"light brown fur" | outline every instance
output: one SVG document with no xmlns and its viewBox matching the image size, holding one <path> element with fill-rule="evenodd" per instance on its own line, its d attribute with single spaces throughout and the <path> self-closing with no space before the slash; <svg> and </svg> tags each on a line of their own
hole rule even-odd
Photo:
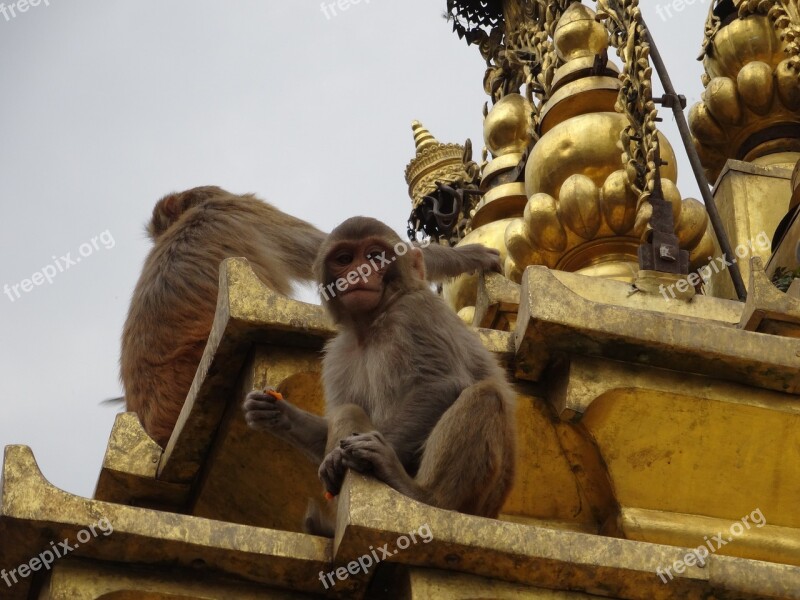
<svg viewBox="0 0 800 600">
<path fill-rule="evenodd" d="M 326 397 L 326 419 L 310 415 L 285 401 L 277 402 L 261 392 L 250 392 L 244 405 L 247 422 L 255 429 L 266 430 L 310 451 L 311 458 L 322 461 L 318 474 L 329 492 L 337 495 L 347 468 L 369 474 L 410 497 L 438 507 L 496 518 L 513 481 L 515 454 L 514 416 L 515 394 L 502 369 L 476 336 L 422 281 L 421 255 L 414 249 L 403 256 L 392 257 L 390 264 L 324 303 L 338 324 L 338 335 L 328 343 L 323 364 L 323 379 Z M 400 238 L 381 222 L 361 217 L 348 220 L 333 231 L 322 246 L 315 267 L 319 283 L 327 284 L 364 265 L 382 238 L 387 256 Z M 374 290 L 380 290 L 380 299 L 374 297 Z"/>
<path fill-rule="evenodd" d="M 145 429 L 161 446 L 166 445 L 184 403 L 211 329 L 217 300 L 219 264 L 227 257 L 246 257 L 261 280 L 279 293 L 288 294 L 294 281 L 307 281 L 313 278 L 312 265 L 326 234 L 310 224 L 285 213 L 251 195 L 234 195 L 216 186 L 205 186 L 167 195 L 156 204 L 147 231 L 155 244 L 146 259 L 132 298 L 122 337 L 120 365 L 127 410 L 137 412 Z M 480 268 L 497 268 L 497 253 L 477 245 L 457 249 L 433 247 L 424 253 L 433 280 Z"/>
</svg>

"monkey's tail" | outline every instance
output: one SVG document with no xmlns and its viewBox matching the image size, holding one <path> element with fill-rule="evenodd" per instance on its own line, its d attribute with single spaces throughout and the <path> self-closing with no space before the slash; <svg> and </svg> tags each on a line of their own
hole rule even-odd
<svg viewBox="0 0 800 600">
<path fill-rule="evenodd" d="M 125 403 L 125 396 L 119 396 L 121 397 L 109 398 L 104 400 L 99 403 L 102 406 L 107 406 L 124 407 Z"/>
</svg>

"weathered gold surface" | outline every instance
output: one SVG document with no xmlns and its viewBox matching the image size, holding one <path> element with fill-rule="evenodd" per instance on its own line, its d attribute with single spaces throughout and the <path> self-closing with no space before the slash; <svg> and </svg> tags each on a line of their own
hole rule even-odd
<svg viewBox="0 0 800 600">
<path fill-rule="evenodd" d="M 622 507 L 636 507 L 680 513 L 703 514 L 734 521 L 760 507 L 770 525 L 800 528 L 800 518 L 796 510 L 796 500 L 800 492 L 799 409 L 791 396 L 761 390 L 752 392 L 746 387 L 714 380 L 715 392 L 702 392 L 701 382 L 684 374 L 667 371 L 659 376 L 651 374 L 653 381 L 636 387 L 621 381 L 592 400 L 581 421 L 597 445 L 612 482 L 616 499 Z M 583 380 L 573 371 L 570 386 L 577 387 L 615 370 L 610 367 L 588 372 Z M 727 390 L 730 395 L 722 398 L 721 390 Z M 729 551 L 739 555 L 734 544 Z"/>
<path fill-rule="evenodd" d="M 285 345 L 281 347 L 260 343 L 240 374 L 241 384 L 229 405 L 216 433 L 211 454 L 206 458 L 203 477 L 195 486 L 191 514 L 212 519 L 289 531 L 301 532 L 308 499 L 322 500 L 322 489 L 317 474 L 317 466 L 299 450 L 272 435 L 256 432 L 247 427 L 240 407 L 245 395 L 253 389 L 276 388 L 291 402 L 302 409 L 318 414 L 324 414 L 324 400 L 319 373 L 321 357 L 317 351 Z M 229 493 L 232 489 L 238 490 L 234 496 Z"/>
<path fill-rule="evenodd" d="M 774 335 L 796 338 L 800 338 L 800 301 L 791 294 L 782 292 L 774 285 L 764 271 L 762 262 L 760 258 L 754 257 L 751 264 L 750 285 L 748 296 L 740 323 L 740 327 L 749 331 L 757 331 Z"/>
<path fill-rule="evenodd" d="M 673 534 L 681 528 L 682 514 L 702 514 L 727 521 L 728 526 L 759 507 L 767 523 L 783 529 L 774 530 L 770 536 L 757 536 L 740 549 L 736 543 L 726 550 L 733 555 L 796 565 L 799 555 L 793 555 L 800 532 L 795 500 L 800 492 L 800 434 L 796 433 L 800 419 L 800 407 L 793 396 L 678 371 L 646 367 L 625 362 L 569 354 L 568 366 L 549 372 L 548 399 L 562 420 L 580 424 L 594 443 L 614 493 L 614 500 L 622 510 L 635 509 L 660 510 L 674 527 L 657 527 L 654 522 L 640 528 L 635 539 L 677 545 L 702 544 L 702 534 L 691 540 L 691 519 L 681 535 Z M 629 535 L 622 521 L 621 535 Z"/>
<path fill-rule="evenodd" d="M 749 257 L 758 256 L 766 263 L 771 257 L 770 242 L 780 221 L 786 213 L 789 205 L 791 169 L 773 166 L 767 167 L 731 160 L 726 164 L 713 191 L 716 204 L 730 240 L 731 247 L 737 255 L 737 262 L 745 282 L 749 281 L 750 272 Z M 737 298 L 728 271 L 723 271 L 706 284 L 706 293 L 721 298 Z M 712 254 L 707 255 L 706 262 L 710 262 L 723 254 L 716 245 Z M 747 259 L 741 261 L 740 253 Z"/>
<path fill-rule="evenodd" d="M 95 499 L 104 501 L 163 509 L 181 507 L 188 501 L 191 487 L 187 484 L 173 483 L 156 479 L 158 466 L 163 450 L 145 433 L 136 413 L 124 413 L 117 416 L 111 434 L 94 495 Z"/>
<path fill-rule="evenodd" d="M 756 506 L 737 516 L 727 519 L 714 518 L 701 515 L 672 513 L 656 510 L 630 509 L 623 508 L 620 517 L 620 527 L 628 539 L 691 547 L 702 546 L 716 534 L 723 532 L 725 544 L 717 549 L 717 541 L 712 541 L 712 547 L 720 554 L 786 564 L 800 565 L 800 529 L 764 524 L 756 512 L 755 518 L 760 521 L 756 524 L 748 516 L 755 508 L 763 511 L 760 506 Z M 730 534 L 732 523 L 740 522 L 743 532 L 737 538 Z M 742 516 L 749 518 L 744 524 L 741 520 Z"/>
<path fill-rule="evenodd" d="M 196 571 L 180 572 L 173 568 L 148 571 L 136 570 L 126 567 L 113 566 L 96 561 L 72 560 L 60 562 L 55 566 L 52 576 L 39 596 L 39 600 L 229 600 L 259 600 L 267 598 L 277 600 L 296 600 L 318 596 L 226 581 L 222 578 L 201 574 Z"/>
<path fill-rule="evenodd" d="M 496 180 L 500 179 L 500 176 L 505 174 L 514 169 L 519 165 L 523 157 L 523 153 L 516 153 L 506 154 L 495 158 L 483 167 L 480 185 L 481 191 L 485 191 L 496 184 Z"/>
<path fill-rule="evenodd" d="M 525 272 L 516 331 L 518 377 L 538 380 L 549 362 L 561 352 L 605 357 L 647 365 L 658 365 L 685 372 L 701 374 L 795 394 L 800 393 L 799 341 L 740 330 L 736 327 L 742 314 L 742 304 L 706 297 L 697 297 L 690 303 L 665 300 L 663 296 L 637 292 L 623 283 L 531 267 Z"/>
<path fill-rule="evenodd" d="M 406 570 L 392 583 L 404 594 L 397 597 L 407 600 L 480 600 L 489 598 L 496 600 L 582 600 L 597 597 L 578 592 L 565 592 L 536 588 L 452 572 L 432 569 L 411 568 Z"/>
<path fill-rule="evenodd" d="M 582 591 L 612 597 L 647 600 L 719 598 L 800 598 L 800 568 L 719 555 L 710 555 L 705 568 L 689 567 L 666 586 L 655 574 L 657 568 L 671 565 L 685 556 L 689 549 L 672 547 L 497 521 L 450 512 L 417 503 L 387 487 L 365 477 L 351 474 L 346 478 L 340 499 L 335 555 L 336 564 L 344 564 L 388 542 L 390 550 L 398 537 L 428 525 L 432 534 L 431 542 L 417 544 L 407 551 L 398 550 L 388 561 L 460 572 L 516 583 L 521 583 L 556 590 Z"/>
<path fill-rule="evenodd" d="M 545 398 L 532 390 L 522 393 L 526 388 L 518 385 L 517 410 L 517 470 L 511 491 L 502 509 L 501 519 L 553 528 L 597 533 L 604 522 L 616 515 L 616 502 L 603 460 L 592 440 L 570 424 L 559 421 Z"/>
<path fill-rule="evenodd" d="M 9 446 L 5 450 L 0 497 L 0 568 L 11 569 L 28 561 L 61 540 L 75 541 L 79 532 L 105 518 L 113 526 L 113 533 L 96 537 L 74 549 L 65 560 L 86 558 L 131 565 L 156 566 L 167 564 L 179 569 L 201 568 L 239 581 L 317 593 L 319 589 L 318 572 L 331 562 L 331 540 L 307 535 L 246 526 L 82 498 L 57 489 L 44 479 L 29 448 L 24 446 Z M 3 598 L 14 600 L 27 598 L 31 580 L 25 579 L 4 592 Z"/>
<path fill-rule="evenodd" d="M 543 135 L 550 131 L 554 126 L 565 121 L 570 118 L 585 114 L 613 111 L 618 94 L 620 85 L 616 78 L 607 76 L 589 76 L 566 84 L 555 92 L 542 110 L 540 130 Z M 593 57 L 589 62 L 591 66 L 594 61 Z"/>
<path fill-rule="evenodd" d="M 520 300 L 520 286 L 510 281 L 506 278 L 496 273 L 489 273 L 480 275 L 474 325 L 481 327 L 487 327 L 504 331 L 513 331 Z"/>
</svg>

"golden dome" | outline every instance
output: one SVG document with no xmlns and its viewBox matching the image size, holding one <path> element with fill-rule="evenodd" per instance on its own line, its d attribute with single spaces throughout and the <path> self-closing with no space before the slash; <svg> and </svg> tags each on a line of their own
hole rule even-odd
<svg viewBox="0 0 800 600">
<path fill-rule="evenodd" d="M 800 150 L 800 80 L 794 68 L 796 58 L 786 57 L 786 45 L 767 15 L 751 15 L 745 18 L 738 18 L 725 25 L 711 38 L 704 61 L 706 87 L 701 101 L 690 109 L 689 122 L 697 149 L 710 181 L 715 181 L 728 158 L 766 163 L 794 163 Z"/>
<path fill-rule="evenodd" d="M 484 120 L 483 132 L 485 145 L 491 154 L 495 157 L 513 153 L 524 153 L 530 140 L 531 113 L 533 109 L 529 101 L 519 94 L 513 93 L 502 97 L 492 108 Z"/>
</svg>

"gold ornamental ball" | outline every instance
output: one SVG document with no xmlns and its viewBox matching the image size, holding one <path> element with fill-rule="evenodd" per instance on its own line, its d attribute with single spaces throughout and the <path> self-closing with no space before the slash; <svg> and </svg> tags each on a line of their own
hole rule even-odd
<svg viewBox="0 0 800 600">
<path fill-rule="evenodd" d="M 678 236 L 681 248 L 694 248 L 701 240 L 706 231 L 708 223 L 708 214 L 703 204 L 697 200 L 692 198 L 688 198 L 683 201 L 681 211 L 675 229 Z"/>
<path fill-rule="evenodd" d="M 752 15 L 744 19 L 736 19 L 720 29 L 713 39 L 713 51 L 706 54 L 704 64 L 709 77 L 725 76 L 735 79 L 742 68 L 751 62 L 759 61 L 774 67 L 785 58 L 783 47 L 774 27 L 766 15 Z"/>
<path fill-rule="evenodd" d="M 583 57 L 599 55 L 608 48 L 608 37 L 604 26 L 595 19 L 595 12 L 581 3 L 573 3 L 563 14 L 556 27 L 554 34 L 554 44 L 558 57 L 565 62 Z"/>
<path fill-rule="evenodd" d="M 513 153 L 521 153 L 525 151 L 530 140 L 529 132 L 531 121 L 532 106 L 529 101 L 519 94 L 507 94 L 494 105 L 484 121 L 484 141 L 487 148 L 491 153 L 495 157 Z"/>
</svg>

